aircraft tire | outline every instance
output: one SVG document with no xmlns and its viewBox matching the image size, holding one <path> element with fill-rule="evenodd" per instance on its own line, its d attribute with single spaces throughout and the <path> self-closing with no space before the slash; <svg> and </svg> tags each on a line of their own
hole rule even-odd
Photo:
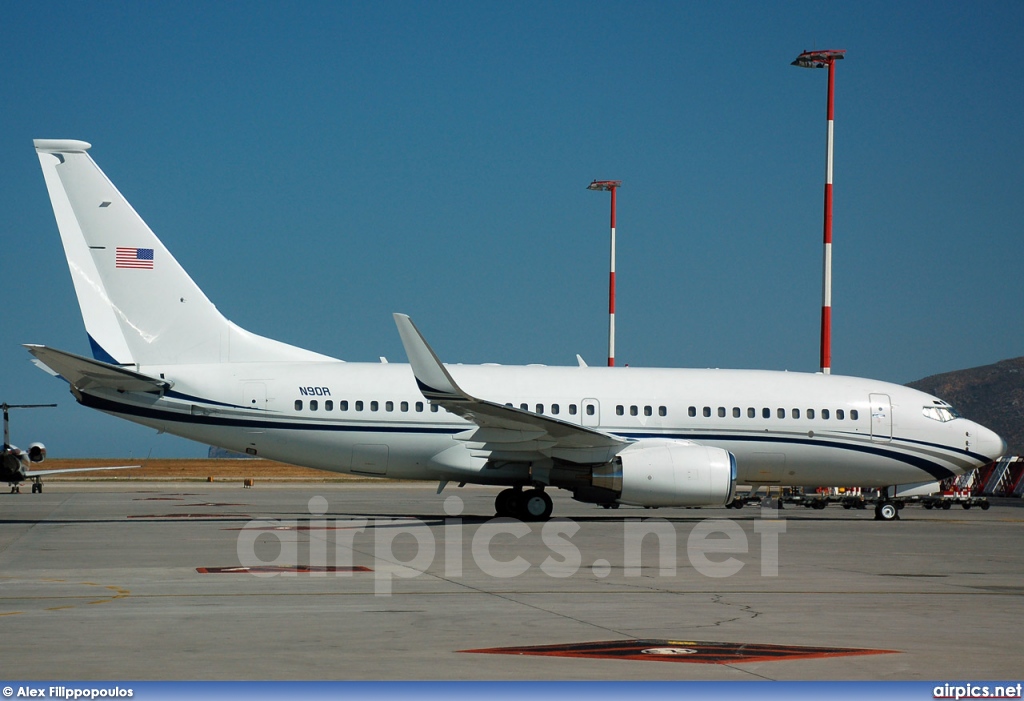
<svg viewBox="0 0 1024 701">
<path fill-rule="evenodd" d="M 522 519 L 528 521 L 545 521 L 549 519 L 553 510 L 553 504 L 551 498 L 543 491 L 539 489 L 534 489 L 524 493 L 522 498 L 519 503 Z"/>
<path fill-rule="evenodd" d="M 899 511 L 894 503 L 886 501 L 875 506 L 875 520 L 891 521 L 899 518 Z"/>
<path fill-rule="evenodd" d="M 518 502 L 521 500 L 522 492 L 514 488 L 509 488 L 500 492 L 495 499 L 495 511 L 497 517 L 510 517 L 515 518 L 519 516 Z"/>
</svg>

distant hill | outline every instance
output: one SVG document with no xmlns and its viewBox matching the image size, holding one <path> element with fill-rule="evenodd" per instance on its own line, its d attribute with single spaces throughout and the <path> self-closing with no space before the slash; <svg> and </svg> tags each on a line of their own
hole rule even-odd
<svg viewBox="0 0 1024 701">
<path fill-rule="evenodd" d="M 1000 434 L 1009 444 L 1008 450 L 1010 455 L 1024 455 L 1024 356 L 989 365 L 931 376 L 908 384 L 908 386 L 937 396 L 949 402 L 965 417 L 978 422 Z"/>
</svg>

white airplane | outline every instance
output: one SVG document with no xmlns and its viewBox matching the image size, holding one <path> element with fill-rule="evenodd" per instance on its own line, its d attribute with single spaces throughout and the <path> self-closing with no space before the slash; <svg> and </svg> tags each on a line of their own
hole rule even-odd
<svg viewBox="0 0 1024 701">
<path fill-rule="evenodd" d="M 221 314 L 88 155 L 89 143 L 67 140 L 35 140 L 36 146 L 94 357 L 89 358 L 41 345 L 26 346 L 38 362 L 66 380 L 79 403 L 159 430 L 236 451 L 328 471 L 439 482 L 439 493 L 449 481 L 506 486 L 494 502 L 497 515 L 540 520 L 552 515 L 548 487 L 570 490 L 576 500 L 607 506 L 723 506 L 733 501 L 736 484 L 887 487 L 955 476 L 996 460 L 1006 448 L 999 435 L 958 415 L 945 401 L 915 390 L 881 381 L 832 375 L 768 371 L 518 366 L 443 365 L 407 315 L 394 316 L 410 365 L 346 362 L 246 332 Z M 875 509 L 877 519 L 897 518 L 895 504 L 883 498 Z"/>
<path fill-rule="evenodd" d="M 45 461 L 47 453 L 44 444 L 37 442 L 31 443 L 27 451 L 10 444 L 9 409 L 57 407 L 57 404 L 9 404 L 5 402 L 0 405 L 3 415 L 3 446 L 0 450 L 0 482 L 7 482 L 11 489 L 11 493 L 20 493 L 20 485 L 28 480 L 32 482 L 31 493 L 41 493 L 43 489 L 42 477 L 51 475 L 78 472 L 87 472 L 107 470 L 133 469 L 140 466 L 114 466 L 83 468 L 62 468 L 42 470 L 33 469 L 34 465 L 40 464 Z"/>
</svg>

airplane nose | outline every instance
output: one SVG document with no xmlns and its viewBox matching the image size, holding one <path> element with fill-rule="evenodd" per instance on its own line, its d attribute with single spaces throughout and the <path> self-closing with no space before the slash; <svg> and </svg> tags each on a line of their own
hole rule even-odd
<svg viewBox="0 0 1024 701">
<path fill-rule="evenodd" d="M 995 432 L 981 425 L 977 425 L 974 432 L 976 452 L 994 461 L 1006 454 L 1008 445 L 1004 439 Z"/>
</svg>

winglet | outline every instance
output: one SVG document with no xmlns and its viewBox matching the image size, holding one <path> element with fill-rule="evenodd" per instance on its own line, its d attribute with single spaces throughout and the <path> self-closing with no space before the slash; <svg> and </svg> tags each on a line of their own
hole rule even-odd
<svg viewBox="0 0 1024 701">
<path fill-rule="evenodd" d="M 401 339 L 420 390 L 428 400 L 464 400 L 469 398 L 455 382 L 408 315 L 395 313 L 394 317 Z"/>
</svg>

